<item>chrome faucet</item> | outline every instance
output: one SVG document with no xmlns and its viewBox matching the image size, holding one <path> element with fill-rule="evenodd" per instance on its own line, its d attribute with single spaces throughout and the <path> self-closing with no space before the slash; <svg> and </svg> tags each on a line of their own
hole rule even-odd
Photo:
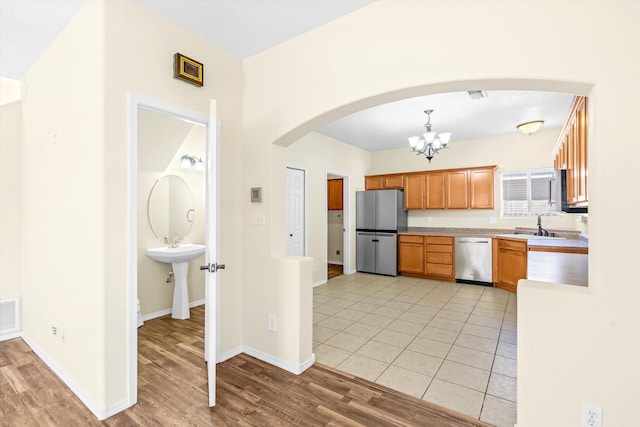
<svg viewBox="0 0 640 427">
<path fill-rule="evenodd" d="M 175 236 L 171 239 L 170 240 L 169 236 L 164 236 L 163 240 L 165 244 L 166 244 L 171 248 L 175 248 L 179 246 L 179 241 L 180 243 L 181 239 L 179 236 Z"/>
<path fill-rule="evenodd" d="M 537 224 L 538 230 L 536 234 L 538 236 L 549 236 L 549 232 L 545 229 L 542 228 L 541 217 L 541 215 L 538 215 L 537 220 Z"/>
</svg>

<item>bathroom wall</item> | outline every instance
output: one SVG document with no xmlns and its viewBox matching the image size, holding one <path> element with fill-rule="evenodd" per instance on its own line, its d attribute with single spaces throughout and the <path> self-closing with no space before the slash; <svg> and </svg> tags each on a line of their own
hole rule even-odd
<svg viewBox="0 0 640 427">
<path fill-rule="evenodd" d="M 138 295 L 143 316 L 156 317 L 167 313 L 172 307 L 175 280 L 166 281 L 173 267 L 169 264 L 161 263 L 150 259 L 145 252 L 147 248 L 167 246 L 162 240 L 156 237 L 150 225 L 148 207 L 149 196 L 154 185 L 161 176 L 176 175 L 184 179 L 193 196 L 195 209 L 192 228 L 180 243 L 205 243 L 205 174 L 194 169 L 180 169 L 180 159 L 185 154 L 205 159 L 206 130 L 204 126 L 184 122 L 162 114 L 141 110 L 139 118 L 139 131 L 138 154 L 139 162 L 138 179 Z M 204 274 L 197 268 L 204 263 L 204 255 L 190 262 L 188 276 L 189 302 L 198 304 L 204 301 Z"/>
</svg>

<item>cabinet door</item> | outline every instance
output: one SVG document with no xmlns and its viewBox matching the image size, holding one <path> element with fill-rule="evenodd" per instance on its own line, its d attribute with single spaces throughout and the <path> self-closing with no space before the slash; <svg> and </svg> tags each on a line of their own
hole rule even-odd
<svg viewBox="0 0 640 427">
<path fill-rule="evenodd" d="M 419 274 L 424 274 L 425 253 L 424 250 L 424 238 L 421 236 L 411 236 L 401 235 L 399 238 L 398 268 L 400 272 Z"/>
<path fill-rule="evenodd" d="M 445 209 L 445 172 L 431 172 L 426 174 L 424 178 L 425 182 L 425 186 L 424 209 Z"/>
<path fill-rule="evenodd" d="M 406 210 L 413 209 L 424 209 L 425 176 L 421 174 L 414 175 L 409 175 L 405 177 L 404 190 L 404 202 Z"/>
<path fill-rule="evenodd" d="M 469 178 L 470 186 L 470 209 L 494 209 L 494 169 L 487 169 L 485 170 L 470 170 Z"/>
<path fill-rule="evenodd" d="M 365 190 L 377 190 L 384 189 L 384 177 L 380 176 L 374 176 L 372 177 L 365 177 Z"/>
<path fill-rule="evenodd" d="M 327 191 L 328 201 L 328 210 L 343 210 L 343 179 L 333 179 L 328 181 Z"/>
<path fill-rule="evenodd" d="M 391 175 L 393 176 L 388 176 L 384 178 L 384 188 L 387 189 L 403 189 L 404 185 L 404 176 L 402 175 Z"/>
<path fill-rule="evenodd" d="M 587 117 L 586 98 L 583 98 L 582 101 L 578 105 L 576 113 L 576 191 L 576 202 L 581 203 L 588 201 L 587 192 Z"/>
<path fill-rule="evenodd" d="M 469 206 L 468 191 L 468 177 L 469 175 L 467 170 L 460 171 L 456 171 L 446 172 L 446 209 L 467 209 Z"/>
<path fill-rule="evenodd" d="M 526 278 L 527 268 L 527 241 L 517 241 L 498 239 L 498 278 L 496 286 L 512 292 L 516 292 L 518 280 Z"/>
</svg>

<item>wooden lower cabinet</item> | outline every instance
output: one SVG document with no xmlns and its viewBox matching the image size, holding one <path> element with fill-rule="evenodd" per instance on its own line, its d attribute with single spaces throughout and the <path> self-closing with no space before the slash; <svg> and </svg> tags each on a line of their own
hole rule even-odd
<svg viewBox="0 0 640 427">
<path fill-rule="evenodd" d="M 425 260 L 424 241 L 424 237 L 415 235 L 400 235 L 398 241 L 398 269 L 401 273 L 420 274 L 424 273 Z"/>
<path fill-rule="evenodd" d="M 454 252 L 453 237 L 441 236 L 400 235 L 399 237 L 398 262 L 399 272 L 403 275 L 441 280 L 454 281 Z"/>
<path fill-rule="evenodd" d="M 518 239 L 509 239 L 497 238 L 497 276 L 496 287 L 498 287 L 513 292 L 517 292 L 517 284 L 520 279 L 525 279 L 527 275 L 527 241 Z"/>
</svg>

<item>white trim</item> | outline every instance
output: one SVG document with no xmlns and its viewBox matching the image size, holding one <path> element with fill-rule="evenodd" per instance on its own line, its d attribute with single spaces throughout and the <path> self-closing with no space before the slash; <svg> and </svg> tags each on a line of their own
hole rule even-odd
<svg viewBox="0 0 640 427">
<path fill-rule="evenodd" d="M 23 333 L 22 331 L 18 331 L 16 332 L 0 335 L 0 342 L 17 338 L 19 338 L 23 337 Z"/>
<path fill-rule="evenodd" d="M 243 352 L 248 355 L 292 373 L 299 375 L 315 363 L 315 355 L 314 352 L 308 360 L 300 364 L 294 364 L 262 352 L 253 348 L 245 346 L 243 348 Z"/>
<path fill-rule="evenodd" d="M 96 417 L 99 420 L 103 420 L 110 416 L 108 407 L 100 405 L 93 400 L 50 356 L 31 339 L 27 336 L 23 335 L 22 339 L 43 362 L 56 374 Z M 123 407 L 121 410 L 131 406 L 129 405 Z"/>
<path fill-rule="evenodd" d="M 147 314 L 142 316 L 143 321 L 146 321 L 161 317 L 172 313 L 172 308 L 167 308 L 169 309 L 165 309 Z M 189 307 L 191 308 L 205 304 L 205 300 L 203 299 L 204 300 L 199 300 L 189 303 Z"/>
<path fill-rule="evenodd" d="M 242 353 L 243 351 L 243 347 L 241 346 L 237 346 L 228 351 L 224 353 L 222 353 L 218 352 L 219 357 L 218 358 L 217 363 L 220 363 L 232 358 Z"/>
<path fill-rule="evenodd" d="M 137 381 L 138 377 L 137 362 L 138 339 L 137 332 L 138 325 L 137 312 L 137 293 L 138 289 L 137 276 L 137 244 L 138 184 L 137 180 L 138 168 L 138 158 L 137 154 L 138 144 L 137 137 L 138 109 L 142 108 L 163 114 L 167 114 L 188 122 L 209 126 L 209 119 L 208 115 L 128 91 L 127 96 L 128 120 L 127 127 L 128 147 L 127 189 L 128 193 L 127 226 L 128 237 L 127 260 L 127 365 L 128 390 L 127 401 L 124 405 L 119 403 L 113 408 L 129 407 L 137 403 Z"/>
<path fill-rule="evenodd" d="M 339 265 L 344 265 L 342 261 L 327 260 L 328 264 Z"/>
<path fill-rule="evenodd" d="M 329 281 L 326 279 L 322 279 L 322 280 L 315 282 L 312 285 L 312 287 L 315 287 L 323 285 L 327 283 Z"/>
</svg>

